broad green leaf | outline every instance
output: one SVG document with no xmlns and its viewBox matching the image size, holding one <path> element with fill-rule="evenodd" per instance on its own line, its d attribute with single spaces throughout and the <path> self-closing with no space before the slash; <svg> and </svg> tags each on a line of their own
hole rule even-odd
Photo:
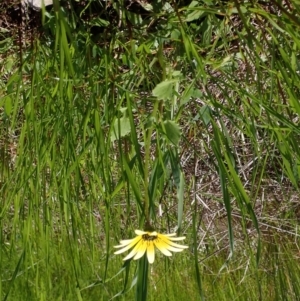
<svg viewBox="0 0 300 301">
<path fill-rule="evenodd" d="M 130 121 L 128 117 L 123 117 L 115 120 L 114 125 L 114 127 L 111 133 L 111 140 L 112 142 L 120 138 L 124 137 L 130 133 L 131 131 Z"/>
<path fill-rule="evenodd" d="M 128 11 L 126 12 L 126 16 L 131 23 L 135 26 L 142 26 L 143 24 L 143 20 L 141 16 L 141 15 Z"/>
<path fill-rule="evenodd" d="M 164 122 L 164 131 L 167 137 L 173 144 L 177 146 L 179 142 L 181 135 L 181 130 L 178 124 L 177 125 L 174 121 L 168 120 Z"/>
<path fill-rule="evenodd" d="M 100 27 L 107 27 L 110 23 L 109 21 L 101 19 L 102 18 L 95 18 L 91 20 L 90 25 Z"/>
<path fill-rule="evenodd" d="M 147 11 L 151 11 L 152 13 L 153 9 L 153 6 L 149 3 L 146 1 L 140 1 L 139 4 Z"/>
<path fill-rule="evenodd" d="M 10 114 L 12 110 L 12 100 L 9 96 L 7 97 L 6 97 L 5 101 L 5 105 L 4 107 L 6 115 L 10 115 Z"/>
<path fill-rule="evenodd" d="M 200 114 L 202 119 L 206 126 L 210 123 L 212 116 L 212 112 L 211 108 L 207 105 L 203 106 L 200 110 Z"/>
<path fill-rule="evenodd" d="M 171 99 L 171 98 L 173 94 L 174 86 L 178 81 L 177 79 L 174 79 L 170 80 L 166 80 L 160 83 L 152 90 L 153 96 L 157 97 L 160 100 L 164 100 Z"/>
<path fill-rule="evenodd" d="M 174 10 L 172 6 L 169 4 L 171 3 L 165 2 L 163 7 L 163 11 L 170 13 L 174 12 Z"/>
<path fill-rule="evenodd" d="M 195 10 L 188 14 L 185 20 L 187 22 L 189 22 L 199 19 L 205 12 L 199 9 L 198 9 L 196 10 Z"/>
</svg>

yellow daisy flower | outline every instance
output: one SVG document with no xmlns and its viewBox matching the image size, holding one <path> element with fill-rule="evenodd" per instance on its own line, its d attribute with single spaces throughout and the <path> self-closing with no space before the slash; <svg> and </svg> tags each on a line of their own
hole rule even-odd
<svg viewBox="0 0 300 301">
<path fill-rule="evenodd" d="M 131 252 L 122 260 L 127 260 L 133 257 L 134 260 L 141 258 L 147 250 L 147 257 L 150 264 L 154 263 L 155 255 L 155 247 L 161 251 L 165 256 L 172 256 L 172 253 L 169 251 L 176 252 L 180 252 L 189 247 L 188 246 L 176 244 L 172 241 L 179 241 L 185 239 L 185 237 L 174 237 L 177 233 L 167 234 L 160 234 L 156 232 L 152 232 L 137 230 L 135 230 L 137 237 L 133 238 L 134 239 L 122 240 L 120 241 L 120 245 L 114 247 L 117 248 L 122 248 L 113 254 L 120 254 L 132 248 Z"/>
</svg>

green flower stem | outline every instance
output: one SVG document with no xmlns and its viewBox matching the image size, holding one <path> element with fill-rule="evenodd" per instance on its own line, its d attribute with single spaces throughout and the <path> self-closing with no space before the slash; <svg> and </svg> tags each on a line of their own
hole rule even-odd
<svg viewBox="0 0 300 301">
<path fill-rule="evenodd" d="M 146 301 L 147 299 L 147 295 L 148 275 L 148 268 L 149 264 L 148 263 L 147 256 L 143 256 L 138 262 L 138 273 L 137 278 L 136 297 L 136 301 Z"/>
</svg>

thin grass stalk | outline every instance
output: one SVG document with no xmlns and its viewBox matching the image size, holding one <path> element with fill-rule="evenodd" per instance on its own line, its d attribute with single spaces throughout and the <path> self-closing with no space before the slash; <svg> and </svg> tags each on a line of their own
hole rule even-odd
<svg viewBox="0 0 300 301">
<path fill-rule="evenodd" d="M 213 127 L 214 135 L 214 139 L 212 142 L 212 148 L 214 152 L 216 158 L 218 162 L 218 172 L 220 179 L 224 205 L 225 205 L 228 223 L 228 230 L 230 246 L 230 253 L 229 257 L 233 256 L 234 246 L 234 238 L 232 225 L 231 208 L 231 203 L 230 196 L 228 192 L 227 182 L 227 178 L 226 169 L 224 165 L 222 153 L 221 154 L 222 147 L 222 143 L 221 138 L 222 134 L 219 129 L 215 123 L 211 118 L 211 120 Z"/>
<path fill-rule="evenodd" d="M 150 127 L 144 131 L 145 143 L 145 150 L 144 171 L 144 189 L 145 193 L 144 198 L 144 214 L 147 225 L 150 225 L 149 211 L 150 205 L 150 201 L 152 205 L 154 201 L 149 199 L 149 167 L 151 160 L 150 161 L 151 141 L 153 127 L 151 124 Z M 157 111 L 158 108 L 158 104 L 159 103 L 155 102 L 153 110 L 152 115 L 155 119 Z"/>
<path fill-rule="evenodd" d="M 27 251 L 23 250 L 16 267 L 12 276 L 10 280 L 9 286 L 7 290 L 7 292 L 3 300 L 4 301 L 6 301 L 8 298 L 11 290 L 14 284 L 14 282 L 17 276 L 19 271 L 21 268 L 22 263 L 24 262 L 25 254 L 25 252 Z"/>
<path fill-rule="evenodd" d="M 195 270 L 195 274 L 198 291 L 199 300 L 203 301 L 205 300 L 202 286 L 201 275 L 199 266 L 198 253 L 198 248 L 197 229 L 197 218 L 199 214 L 197 205 L 197 201 L 194 193 L 194 205 L 192 225 L 193 243 L 194 266 Z M 196 182 L 194 177 L 193 181 L 194 185 L 194 191 L 196 191 Z"/>
</svg>

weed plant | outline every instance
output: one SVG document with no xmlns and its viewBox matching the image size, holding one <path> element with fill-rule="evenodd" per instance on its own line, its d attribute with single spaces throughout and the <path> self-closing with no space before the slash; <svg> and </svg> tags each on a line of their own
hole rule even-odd
<svg viewBox="0 0 300 301">
<path fill-rule="evenodd" d="M 2 300 L 146 300 L 136 295 L 135 289 L 141 261 L 122 261 L 122 257 L 112 253 L 119 240 L 134 236 L 134 229 L 143 229 L 147 217 L 158 232 L 183 234 L 190 249 L 169 258 L 157 254 L 154 264 L 148 267 L 147 300 L 299 300 L 300 293 L 299 242 L 300 108 L 300 65 L 299 60 L 300 34 L 299 3 L 295 1 L 168 1 L 115 1 L 87 0 L 80 3 L 55 1 L 52 8 L 42 8 L 39 31 L 32 24 L 18 30 L 16 24 L 0 22 L 0 239 L 0 292 Z M 2 4 L 0 14 L 8 21 L 10 11 Z"/>
</svg>

